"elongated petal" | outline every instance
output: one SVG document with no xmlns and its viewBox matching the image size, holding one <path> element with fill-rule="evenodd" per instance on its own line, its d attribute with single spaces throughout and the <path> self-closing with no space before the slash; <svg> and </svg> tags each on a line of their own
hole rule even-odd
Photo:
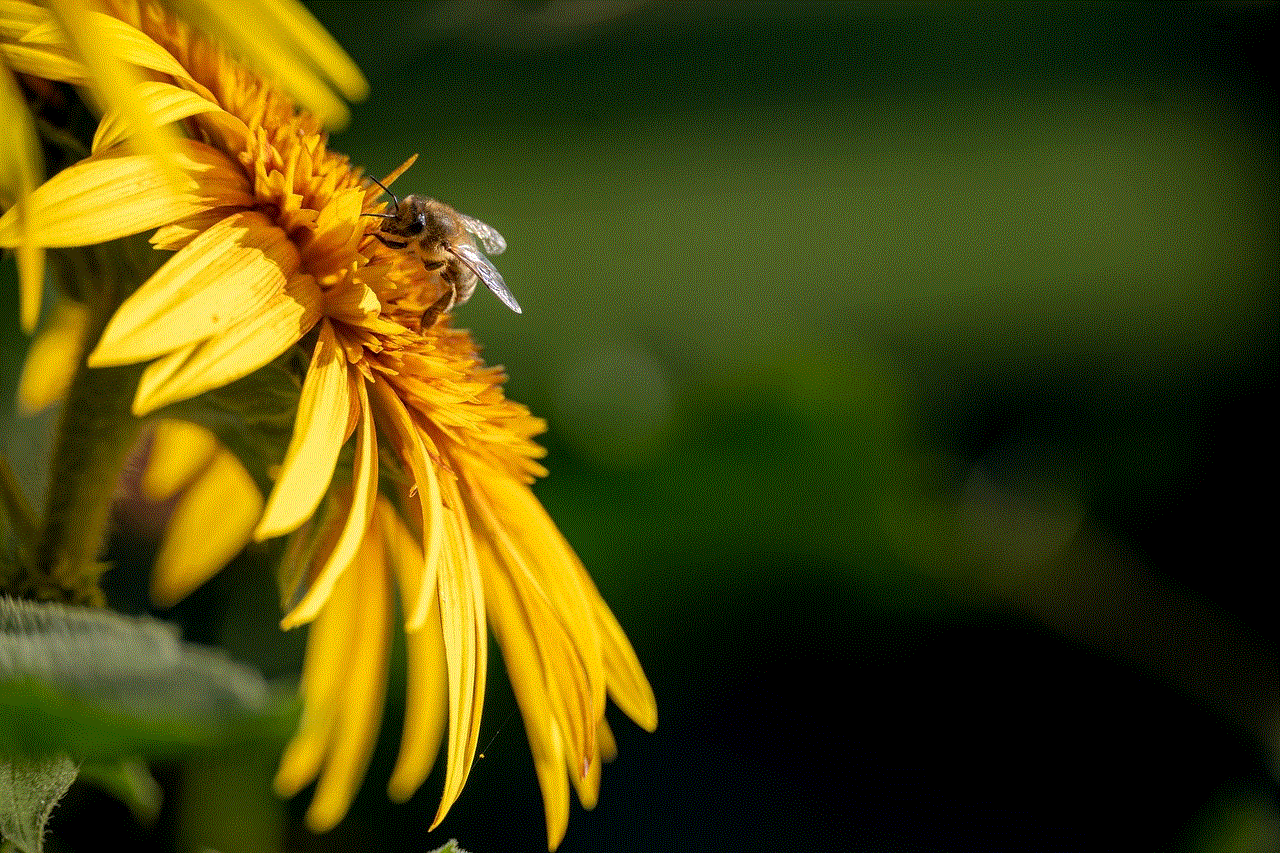
<svg viewBox="0 0 1280 853">
<path fill-rule="evenodd" d="M 367 91 L 367 84 L 357 68 L 299 3 L 266 4 L 241 0 L 223 0 L 219 2 L 196 2 L 192 0 L 177 0 L 187 17 L 223 43 L 231 46 L 269 79 L 274 79 L 300 103 L 323 120 L 329 128 L 344 126 L 350 116 L 346 106 L 328 87 L 327 82 L 334 82 L 348 98 L 362 99 Z"/>
<path fill-rule="evenodd" d="M 483 583 L 470 532 L 462 529 L 459 516 L 446 508 L 444 514 L 446 535 L 448 539 L 438 576 L 438 598 L 449 679 L 449 712 L 448 753 L 442 798 L 431 828 L 438 826 L 460 793 L 473 763 L 478 741 L 487 670 L 487 635 Z M 455 489 L 450 504 L 458 507 L 460 503 Z"/>
<path fill-rule="evenodd" d="M 434 461 L 428 457 L 423 436 L 395 391 L 385 379 L 376 376 L 373 391 L 380 420 L 390 441 L 409 472 L 417 489 L 422 518 L 424 560 L 422 572 L 421 594 L 435 595 L 440 560 L 445 544 L 444 520 L 439 481 L 434 466 Z M 420 626 L 419 617 L 425 618 L 428 604 L 420 597 L 417 602 L 406 602 L 406 608 L 409 612 L 406 630 L 413 630 Z"/>
<path fill-rule="evenodd" d="M 318 288 L 309 276 L 298 275 L 290 281 L 283 292 L 274 297 L 258 314 L 243 319 L 224 333 L 170 354 L 152 363 L 143 373 L 133 405 L 134 414 L 142 416 L 170 403 L 183 400 L 238 379 L 269 363 L 299 340 L 321 317 L 322 299 Z"/>
<path fill-rule="evenodd" d="M 586 583 L 591 583 L 596 619 L 603 641 L 604 658 L 607 674 L 609 696 L 618 707 L 641 728 L 652 733 L 657 727 L 657 705 L 655 696 L 630 642 L 607 605 L 595 589 L 584 569 L 582 574 Z"/>
<path fill-rule="evenodd" d="M 370 525 L 377 490 L 378 470 L 374 424 L 363 377 L 357 373 L 348 377 L 361 412 L 356 429 L 356 451 L 353 470 L 351 507 L 341 534 L 329 555 L 328 560 L 315 579 L 281 621 L 281 627 L 287 630 L 311 621 L 329 597 L 337 580 L 351 565 Z"/>
<path fill-rule="evenodd" d="M 431 609 L 419 629 L 406 633 L 407 676 L 404 724 L 399 755 L 388 785 L 388 795 L 399 803 L 407 800 L 427 778 L 443 741 L 447 724 L 447 694 L 448 674 L 444 643 L 438 609 L 433 596 Z M 405 589 L 416 583 L 416 567 L 404 561 L 392 561 L 397 567 L 400 586 Z"/>
<path fill-rule="evenodd" d="M 8 36 L 19 17 L 28 19 L 27 27 L 14 35 L 22 44 L 53 47 L 78 56 L 81 51 L 110 56 L 114 59 L 129 65 L 154 71 L 187 81 L 191 79 L 185 67 L 168 52 L 144 33 L 122 20 L 100 12 L 87 10 L 83 2 L 56 1 L 50 3 L 51 10 L 37 8 L 40 14 L 32 16 L 30 12 L 10 15 L 21 6 L 34 4 L 8 3 L 0 13 L 0 36 Z M 65 25 L 64 18 L 70 18 L 71 30 Z M 12 23 L 6 29 L 5 20 Z"/>
<path fill-rule="evenodd" d="M 90 367 L 107 367 L 147 360 L 198 342 L 227 330 L 241 319 L 259 312 L 284 289 L 290 276 L 299 268 L 298 251 L 286 234 L 258 212 L 243 211 L 218 222 L 176 254 L 119 307 L 89 358 Z"/>
<path fill-rule="evenodd" d="M 332 325 L 326 319 L 320 323 L 319 337 L 301 392 L 293 434 L 282 465 L 280 474 L 254 536 L 259 541 L 292 531 L 313 514 L 329 485 L 340 450 L 347 437 L 346 430 L 352 407 L 347 362 L 335 339 Z"/>
<path fill-rule="evenodd" d="M 52 17 L 47 9 L 34 3 L 21 0 L 1 0 L 0 5 L 0 40 L 19 40 L 30 30 L 51 21 Z"/>
<path fill-rule="evenodd" d="M 336 825 L 347 811 L 366 771 L 376 742 L 383 709 L 394 607 L 392 587 L 379 536 L 371 535 L 364 538 L 355 559 L 356 569 L 346 573 L 346 583 L 354 587 L 344 589 L 338 599 L 343 607 L 359 609 L 358 631 L 353 631 L 349 641 L 353 648 L 348 657 L 350 666 L 345 676 L 345 686 L 339 695 L 340 735 L 334 741 L 306 816 L 307 826 L 314 832 L 324 832 Z"/>
<path fill-rule="evenodd" d="M 30 197 L 28 242 L 43 247 L 81 246 L 105 242 L 167 224 L 217 206 L 249 207 L 254 201 L 243 171 L 220 152 L 194 140 L 180 141 L 178 162 L 188 178 L 176 191 L 153 155 L 130 154 L 118 148 L 102 152 L 59 172 L 35 190 Z M 18 244 L 17 213 L 12 209 L 0 217 L 0 248 L 15 248 Z"/>
<path fill-rule="evenodd" d="M 28 352 L 20 379 L 17 397 L 19 410 L 26 415 L 41 411 L 64 398 L 82 358 L 87 336 L 88 312 L 83 304 L 67 299 L 61 299 L 55 305 Z"/>
<path fill-rule="evenodd" d="M 283 0 L 270 4 L 252 3 L 256 7 L 261 8 L 271 17 L 274 31 L 284 36 L 326 76 L 347 99 L 355 101 L 364 99 L 368 93 L 368 83 L 359 68 L 303 5 L 295 0 Z"/>
<path fill-rule="evenodd" d="M 553 713 L 565 738 L 573 760 L 575 776 L 585 776 L 596 752 L 594 723 L 603 716 L 605 692 L 604 666 L 593 613 L 568 555 L 560 549 L 555 530 L 538 502 L 523 484 L 509 478 L 481 478 L 468 470 L 468 500 L 476 509 L 478 523 L 493 545 L 497 565 L 510 577 L 540 660 Z M 486 584 L 494 579 L 486 575 Z"/>
<path fill-rule="evenodd" d="M 555 850 L 567 830 L 569 812 L 568 786 L 564 743 L 557 728 L 542 674 L 542 666 L 532 640 L 532 631 L 518 602 L 518 598 L 507 574 L 497 568 L 498 559 L 486 542 L 480 538 L 476 546 L 480 562 L 488 577 L 485 592 L 494 633 L 502 650 L 507 670 L 522 716 L 543 798 L 549 849 Z"/>
<path fill-rule="evenodd" d="M 250 534 L 262 511 L 263 499 L 251 477 L 236 457 L 225 449 L 220 449 L 211 463 L 183 493 L 172 514 L 155 562 L 151 592 L 153 601 L 160 607 L 172 606 L 211 577 L 236 555 L 250 540 Z M 212 518 L 218 519 L 216 524 L 209 524 Z"/>
<path fill-rule="evenodd" d="M 21 93 L 11 74 L 0 67 L 0 114 L 6 116 L 7 130 L 0 139 L 0 205 L 13 207 L 17 234 L 17 255 L 20 290 L 20 319 L 23 331 L 34 331 L 39 314 L 44 275 L 44 250 L 31 240 L 30 195 L 43 177 L 43 162 L 34 124 Z"/>
<path fill-rule="evenodd" d="M 195 479 L 197 475 L 208 467 L 222 448 L 215 435 L 206 428 L 186 421 L 164 419 L 157 422 L 152 432 L 151 447 L 140 481 L 140 489 L 145 498 L 152 501 L 166 501 Z"/>
<path fill-rule="evenodd" d="M 166 125 L 196 115 L 205 115 L 204 122 L 222 126 L 229 147 L 242 148 L 249 134 L 248 129 L 240 119 L 226 112 L 217 104 L 195 93 L 161 81 L 144 81 L 135 85 L 132 96 L 156 125 Z M 95 154 L 118 144 L 131 136 L 135 131 L 126 112 L 113 110 L 106 113 L 100 121 L 94 137 L 91 149 Z M 231 141 L 237 139 L 240 144 L 233 147 Z"/>
<path fill-rule="evenodd" d="M 300 691 L 305 700 L 298 730 L 286 749 L 274 782 L 274 789 L 282 796 L 293 796 L 319 774 L 340 722 L 341 698 L 349 679 L 353 655 L 359 654 L 359 647 L 351 641 L 360 634 L 360 603 L 354 599 L 355 578 L 338 578 L 339 595 L 332 596 L 309 627 Z M 334 500 L 334 515 L 327 519 L 320 536 L 325 545 L 335 541 L 349 510 L 349 502 Z"/>
<path fill-rule="evenodd" d="M 142 80 L 137 68 L 159 57 L 164 73 L 185 77 L 185 72 L 172 56 L 135 28 L 111 16 L 91 11 L 84 0 L 48 0 L 49 7 L 58 21 L 73 51 L 87 66 L 90 84 L 103 103 L 125 116 L 140 151 L 154 155 L 165 180 L 179 188 L 181 179 L 175 159 L 177 136 L 171 128 L 161 126 L 132 94 L 134 87 Z"/>
<path fill-rule="evenodd" d="M 62 48 L 36 44 L 19 44 L 7 43 L 0 43 L 0 57 L 5 65 L 14 71 L 46 79 L 82 85 L 88 81 L 88 70 L 82 62 Z"/>
<path fill-rule="evenodd" d="M 421 538 L 414 535 L 388 501 L 380 498 L 375 511 L 375 523 L 382 533 L 391 565 L 395 568 L 399 584 L 402 606 L 405 611 L 406 631 L 413 632 L 424 625 L 429 608 L 434 604 L 436 576 L 426 576 Z"/>
</svg>

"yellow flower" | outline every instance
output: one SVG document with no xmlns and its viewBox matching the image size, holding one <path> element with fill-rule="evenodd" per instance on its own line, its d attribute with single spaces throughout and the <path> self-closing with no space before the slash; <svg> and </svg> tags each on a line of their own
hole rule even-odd
<svg viewBox="0 0 1280 853">
<path fill-rule="evenodd" d="M 20 237 L 0 245 L 18 249 L 22 327 L 30 332 L 37 320 L 44 265 L 42 245 L 29 236 L 41 225 L 31 222 L 25 206 L 43 168 L 35 130 L 13 73 L 86 87 L 94 101 L 106 107 L 114 122 L 125 126 L 141 149 L 163 159 L 162 177 L 176 179 L 170 162 L 176 138 L 164 125 L 178 118 L 158 113 L 134 96 L 143 80 L 162 75 L 180 81 L 187 75 L 172 57 L 148 39 L 138 37 L 137 20 L 142 15 L 160 18 L 159 7 L 128 10 L 121 4 L 112 15 L 104 14 L 84 0 L 49 0 L 44 4 L 14 0 L 0 4 L 0 113 L 13 120 L 0 142 L 0 207 L 16 209 L 15 226 Z M 188 20 L 213 33 L 272 79 L 279 80 L 296 99 L 331 127 L 343 126 L 349 117 L 346 106 L 330 87 L 355 100 L 367 94 L 367 84 L 357 68 L 297 0 L 173 0 Z"/>
<path fill-rule="evenodd" d="M 407 799 L 427 777 L 439 743 L 447 744 L 444 789 L 434 828 L 461 792 L 476 750 L 486 673 L 487 625 L 497 636 L 528 732 L 546 810 L 549 848 L 555 849 L 566 830 L 570 782 L 587 808 L 597 799 L 601 761 L 613 755 L 613 739 L 603 719 L 606 695 L 646 730 L 656 727 L 656 703 L 631 646 L 578 559 L 530 490 L 543 451 L 533 440 L 545 423 L 502 395 L 503 372 L 482 364 L 473 339 L 432 310 L 448 286 L 416 258 L 376 240 L 380 192 L 328 147 L 320 121 L 200 38 L 157 3 L 119 1 L 109 6 L 124 45 L 120 60 L 148 71 L 133 87 L 130 112 L 109 109 L 99 125 L 90 156 L 54 175 L 0 220 L 0 246 L 36 248 L 93 244 L 153 229 L 152 246 L 175 254 L 117 310 L 88 357 L 91 368 L 147 362 L 132 407 L 139 417 L 247 376 L 297 345 L 310 350 L 293 435 L 264 508 L 246 514 L 258 540 L 291 533 L 285 629 L 312 623 L 302 683 L 305 714 L 282 761 L 276 788 L 289 795 L 319 777 L 307 823 L 322 831 L 342 819 L 368 764 L 380 720 L 396 597 L 404 614 L 408 648 L 408 704 L 399 760 L 388 786 L 392 798 Z M 128 144 L 138 131 L 134 113 L 163 128 L 180 122 L 187 135 L 171 147 L 182 177 L 176 184 L 165 172 L 163 156 Z M 171 570 L 179 579 L 156 583 L 161 596 L 177 597 L 218 567 L 214 558 Z M 208 504 L 195 497 L 189 522 L 197 526 Z M 224 487 L 244 493 L 234 473 L 223 473 Z M 339 465 L 340 451 L 349 443 L 351 463 Z"/>
</svg>

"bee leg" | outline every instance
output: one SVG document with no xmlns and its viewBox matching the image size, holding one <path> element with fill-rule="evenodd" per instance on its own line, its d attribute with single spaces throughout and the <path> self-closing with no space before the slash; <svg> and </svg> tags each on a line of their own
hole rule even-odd
<svg viewBox="0 0 1280 853">
<path fill-rule="evenodd" d="M 373 236 L 377 239 L 384 245 L 390 248 L 397 249 L 403 249 L 408 245 L 408 241 L 395 241 L 386 239 L 381 233 L 375 232 Z"/>
<path fill-rule="evenodd" d="M 420 321 L 421 329 L 427 329 L 433 325 L 441 314 L 445 313 L 453 306 L 456 294 L 454 289 L 451 285 L 435 302 L 424 311 Z"/>
</svg>

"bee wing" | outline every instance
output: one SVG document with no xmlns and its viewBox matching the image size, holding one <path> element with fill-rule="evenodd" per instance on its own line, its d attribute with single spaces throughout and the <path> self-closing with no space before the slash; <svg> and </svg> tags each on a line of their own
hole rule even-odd
<svg viewBox="0 0 1280 853">
<path fill-rule="evenodd" d="M 466 244 L 450 246 L 450 251 L 473 273 L 508 307 L 517 314 L 522 313 L 522 309 L 506 285 L 501 275 L 488 259 L 476 247 Z"/>
<path fill-rule="evenodd" d="M 486 252 L 493 255 L 501 254 L 507 247 L 506 241 L 498 231 L 485 223 L 463 214 L 457 215 L 469 232 L 479 239 Z"/>
</svg>

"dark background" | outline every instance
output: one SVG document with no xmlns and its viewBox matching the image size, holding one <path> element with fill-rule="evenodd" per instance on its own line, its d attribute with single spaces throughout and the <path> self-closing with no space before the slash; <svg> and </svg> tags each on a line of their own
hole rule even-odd
<svg viewBox="0 0 1280 853">
<path fill-rule="evenodd" d="M 434 195 L 499 228 L 511 246 L 497 263 L 526 312 L 517 317 L 481 291 L 458 318 L 511 373 L 509 393 L 549 419 L 550 476 L 538 490 L 629 632 L 659 697 L 660 727 L 652 736 L 612 716 L 622 755 L 606 769 L 598 808 L 574 811 L 563 850 L 1271 850 L 1280 840 L 1274 789 L 1277 731 L 1274 529 L 1277 221 L 1276 96 L 1263 55 L 1275 42 L 1275 4 L 904 4 L 308 3 L 369 76 L 373 93 L 331 144 L 377 176 L 421 153 L 396 190 Z M 335 850 L 427 850 L 454 836 L 473 853 L 545 849 L 542 809 L 521 725 L 503 675 L 494 674 L 486 708 L 484 756 L 442 828 L 428 835 L 438 775 L 405 807 L 383 796 L 399 726 L 392 711 L 377 762 L 349 819 L 322 839 L 300 828 L 306 796 L 279 809 L 265 789 L 275 759 L 217 757 L 159 770 L 171 796 L 159 828 L 138 832 L 138 844 L 196 840 L 227 849 Z M 278 676 L 296 672 L 301 636 L 276 637 L 270 576 L 249 554 L 168 617 Z"/>
</svg>

